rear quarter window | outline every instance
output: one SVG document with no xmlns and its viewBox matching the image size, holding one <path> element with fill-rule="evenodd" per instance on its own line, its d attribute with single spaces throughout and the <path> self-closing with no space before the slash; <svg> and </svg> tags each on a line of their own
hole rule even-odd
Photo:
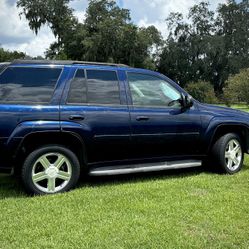
<svg viewBox="0 0 249 249">
<path fill-rule="evenodd" d="M 1 63 L 0 64 L 0 75 L 8 65 L 9 64 Z"/>
<path fill-rule="evenodd" d="M 33 104 L 46 104 L 50 102 L 56 84 L 60 75 L 62 69 L 56 68 L 41 68 L 19 67 L 9 67 L 5 70 L 4 70 L 0 76 L 0 103 Z"/>
</svg>

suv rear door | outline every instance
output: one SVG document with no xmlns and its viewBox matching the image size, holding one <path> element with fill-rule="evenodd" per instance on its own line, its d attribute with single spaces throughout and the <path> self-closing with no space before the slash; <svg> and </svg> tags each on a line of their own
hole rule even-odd
<svg viewBox="0 0 249 249">
<path fill-rule="evenodd" d="M 126 94 L 123 81 L 118 74 L 118 70 L 115 68 L 104 67 L 100 68 L 92 67 L 74 66 L 70 75 L 71 83 L 66 85 L 61 105 L 61 122 L 62 130 L 75 133 L 80 136 L 85 144 L 88 164 L 93 162 L 120 160 L 127 158 L 130 140 L 130 125 L 129 112 L 126 100 Z"/>
<path fill-rule="evenodd" d="M 134 152 L 136 156 L 144 158 L 152 157 L 173 156 L 197 154 L 199 145 L 199 137 L 201 126 L 200 116 L 197 109 L 194 107 L 184 112 L 181 109 L 179 102 L 173 102 L 181 97 L 181 93 L 170 83 L 154 74 L 144 73 L 133 71 L 127 71 L 127 91 L 129 98 L 130 115 L 131 119 L 132 138 L 131 139 Z"/>
</svg>

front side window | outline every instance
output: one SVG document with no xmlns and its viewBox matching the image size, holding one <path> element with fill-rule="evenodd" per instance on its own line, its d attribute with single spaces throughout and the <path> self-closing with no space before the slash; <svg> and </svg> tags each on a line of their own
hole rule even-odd
<svg viewBox="0 0 249 249">
<path fill-rule="evenodd" d="M 40 68 L 18 67 L 8 67 L 0 76 L 0 103 L 12 103 L 21 104 L 30 103 L 28 104 L 37 103 L 49 103 L 51 99 L 56 83 L 61 73 L 61 69 L 55 68 Z"/>
<path fill-rule="evenodd" d="M 115 105 L 120 104 L 120 100 L 119 85 L 117 75 L 115 71 L 97 70 L 86 70 L 86 76 L 84 69 L 78 69 L 76 73 L 74 78 L 71 83 L 69 92 L 68 101 L 66 102 L 73 104 L 100 104 Z"/>
<path fill-rule="evenodd" d="M 141 74 L 135 73 L 127 73 L 128 77 L 129 85 L 131 93 L 133 105 L 138 106 L 147 106 L 174 107 L 178 107 L 181 105 L 178 101 L 181 97 L 180 93 L 167 82 L 157 77 L 150 75 Z"/>
</svg>

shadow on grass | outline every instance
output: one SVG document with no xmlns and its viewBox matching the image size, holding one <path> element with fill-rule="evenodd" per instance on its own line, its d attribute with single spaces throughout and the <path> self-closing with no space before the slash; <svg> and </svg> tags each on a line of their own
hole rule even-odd
<svg viewBox="0 0 249 249">
<path fill-rule="evenodd" d="M 110 185 L 118 185 L 128 183 L 132 183 L 147 182 L 157 180 L 164 180 L 178 178 L 183 178 L 195 176 L 203 173 L 210 174 L 217 174 L 217 171 L 213 171 L 206 167 L 198 167 L 196 168 L 181 169 L 173 170 L 169 170 L 156 172 L 140 173 L 123 175 L 109 176 L 94 176 L 96 177 L 91 176 L 87 176 L 81 177 L 78 184 L 76 188 L 93 187 L 100 187 Z M 0 199 L 13 198 L 21 198 L 30 197 L 24 191 L 20 178 L 15 177 L 6 175 L 0 175 Z M 249 166 L 244 166 L 243 171 L 249 170 Z"/>
<path fill-rule="evenodd" d="M 153 172 L 140 173 L 128 174 L 121 175 L 105 176 L 87 176 L 81 177 L 81 179 L 79 182 L 78 187 L 82 188 L 82 187 L 86 186 L 95 187 L 99 187 L 109 185 L 118 185 L 126 183 L 130 183 L 147 182 L 157 180 L 164 180 L 176 178 L 183 178 L 198 175 L 208 171 L 203 167 L 199 167 L 197 168 L 180 169 L 174 170 L 169 170 Z"/>
<path fill-rule="evenodd" d="M 205 170 L 203 167 L 197 168 L 182 169 L 176 170 L 171 170 L 156 172 L 140 173 L 123 175 L 94 177 L 92 176 L 82 176 L 79 181 L 76 188 L 93 187 L 99 187 L 109 185 L 117 185 L 127 183 L 147 182 L 150 181 L 163 179 L 167 180 L 168 179 L 177 178 L 190 177 L 205 172 Z M 6 175 L 0 175 L 0 199 L 13 198 L 20 198 L 24 197 L 24 198 L 29 196 L 24 191 L 20 178 L 12 176 Z"/>
<path fill-rule="evenodd" d="M 27 196 L 24 191 L 23 188 L 20 178 L 8 175 L 4 175 L 0 174 L 0 200 L 6 198 L 21 197 L 25 197 Z"/>
</svg>

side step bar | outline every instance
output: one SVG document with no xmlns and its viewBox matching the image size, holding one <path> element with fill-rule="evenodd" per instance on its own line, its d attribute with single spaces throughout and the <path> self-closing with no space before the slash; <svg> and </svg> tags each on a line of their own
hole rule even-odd
<svg viewBox="0 0 249 249">
<path fill-rule="evenodd" d="M 151 172 L 167 170 L 176 169 L 181 169 L 186 168 L 197 167 L 202 166 L 202 161 L 198 160 L 184 160 L 180 161 L 165 162 L 151 163 L 139 164 L 129 165 L 105 167 L 93 168 L 95 169 L 90 170 L 89 175 L 94 176 L 99 176 L 118 175 L 136 173 Z"/>
</svg>

